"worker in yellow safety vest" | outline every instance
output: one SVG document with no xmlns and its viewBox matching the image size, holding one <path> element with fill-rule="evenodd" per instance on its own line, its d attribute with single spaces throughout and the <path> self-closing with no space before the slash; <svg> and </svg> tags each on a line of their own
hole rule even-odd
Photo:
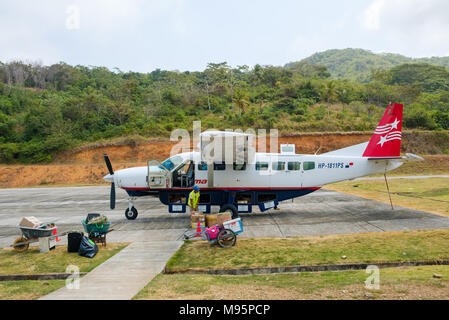
<svg viewBox="0 0 449 320">
<path fill-rule="evenodd" d="M 189 195 L 188 201 L 188 205 L 190 208 L 190 212 L 199 210 L 198 209 L 198 205 L 200 194 L 200 189 L 199 187 L 195 185 L 193 188 L 192 192 Z"/>
</svg>

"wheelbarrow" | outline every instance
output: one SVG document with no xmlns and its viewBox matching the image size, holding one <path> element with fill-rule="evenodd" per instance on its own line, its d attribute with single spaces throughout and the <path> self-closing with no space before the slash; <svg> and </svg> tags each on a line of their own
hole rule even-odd
<svg viewBox="0 0 449 320">
<path fill-rule="evenodd" d="M 47 229 L 37 228 L 31 228 L 20 226 L 19 227 L 22 233 L 21 237 L 17 238 L 11 246 L 16 251 L 20 253 L 26 251 L 31 243 L 38 242 L 40 237 L 48 237 L 52 238 L 61 237 L 67 234 L 67 232 L 60 234 L 53 235 L 56 225 L 52 228 Z"/>
<path fill-rule="evenodd" d="M 110 222 L 101 223 L 97 224 L 90 224 L 85 221 L 87 220 L 82 220 L 82 223 L 85 231 L 88 235 L 89 239 L 95 242 L 96 243 L 102 243 L 105 247 L 106 245 L 106 235 L 110 232 L 114 230 L 110 228 Z"/>
</svg>

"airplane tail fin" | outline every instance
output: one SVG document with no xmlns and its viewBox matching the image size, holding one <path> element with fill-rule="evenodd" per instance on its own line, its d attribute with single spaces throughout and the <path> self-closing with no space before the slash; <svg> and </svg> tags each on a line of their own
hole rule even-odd
<svg viewBox="0 0 449 320">
<path fill-rule="evenodd" d="M 400 157 L 400 150 L 402 134 L 403 104 L 390 104 L 386 110 L 369 143 L 362 157 L 380 158 L 393 157 Z"/>
</svg>

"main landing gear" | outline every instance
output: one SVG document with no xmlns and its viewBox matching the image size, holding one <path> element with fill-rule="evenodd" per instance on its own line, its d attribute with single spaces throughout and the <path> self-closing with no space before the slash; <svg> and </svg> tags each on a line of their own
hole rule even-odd
<svg viewBox="0 0 449 320">
<path fill-rule="evenodd" d="M 138 211 L 137 210 L 134 206 L 133 199 L 134 201 L 134 198 L 130 198 L 128 199 L 129 203 L 129 207 L 125 210 L 125 217 L 129 220 L 134 220 L 136 219 L 138 215 Z"/>
</svg>

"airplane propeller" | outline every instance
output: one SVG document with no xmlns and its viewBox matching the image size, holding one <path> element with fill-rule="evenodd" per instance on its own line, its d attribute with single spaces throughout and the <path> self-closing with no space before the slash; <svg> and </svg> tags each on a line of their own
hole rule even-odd
<svg viewBox="0 0 449 320">
<path fill-rule="evenodd" d="M 104 156 L 105 162 L 108 169 L 110 178 L 112 178 L 111 184 L 110 199 L 110 207 L 111 209 L 115 209 L 116 196 L 115 191 L 115 185 L 114 180 L 113 178 L 114 174 L 111 163 L 107 155 L 106 154 L 102 155 Z"/>
</svg>

